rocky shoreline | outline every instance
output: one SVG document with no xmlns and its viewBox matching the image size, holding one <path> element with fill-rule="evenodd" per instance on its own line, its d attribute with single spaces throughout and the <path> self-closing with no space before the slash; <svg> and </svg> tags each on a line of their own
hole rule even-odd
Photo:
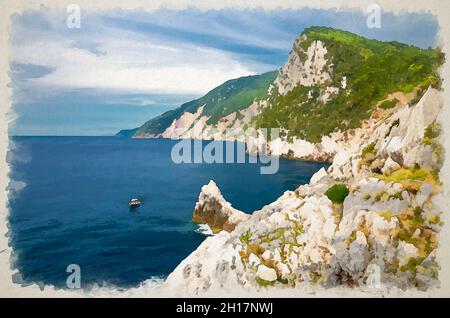
<svg viewBox="0 0 450 318">
<path fill-rule="evenodd" d="M 436 259 L 441 223 L 435 201 L 440 192 L 439 171 L 443 156 L 439 141 L 439 125 L 437 121 L 443 102 L 439 91 L 430 87 L 416 105 L 404 104 L 371 119 L 361 128 L 340 135 L 331 166 L 316 173 L 308 184 L 283 194 L 279 199 L 248 217 L 238 217 L 242 212 L 234 210 L 226 202 L 213 182 L 203 188 L 192 219 L 208 223 L 218 234 L 207 239 L 169 275 L 162 287 L 181 295 L 207 295 L 215 291 L 228 292 L 238 289 L 263 292 L 272 289 L 324 288 L 337 287 L 366 289 L 387 294 L 391 289 L 413 289 L 425 290 L 439 285 L 438 273 L 439 265 Z M 227 224 L 226 215 L 234 226 L 218 226 Z M 208 217 L 200 217 L 207 211 Z"/>
<path fill-rule="evenodd" d="M 216 235 L 209 237 L 169 275 L 162 287 L 178 296 L 195 296 L 231 294 L 235 291 L 269 293 L 279 290 L 299 290 L 311 292 L 330 288 L 375 293 L 385 297 L 393 290 L 427 290 L 439 285 L 439 265 L 436 257 L 442 221 L 436 202 L 441 193 L 440 171 L 444 156 L 440 138 L 441 130 L 438 118 L 443 105 L 438 68 L 444 58 L 439 49 L 427 51 L 391 43 L 368 40 L 349 33 L 321 27 L 312 27 L 304 32 L 294 43 L 286 63 L 267 91 L 267 95 L 253 101 L 249 106 L 226 114 L 215 123 L 207 110 L 217 104 L 202 104 L 167 121 L 157 118 L 138 129 L 133 137 L 240 141 L 245 143 L 250 154 L 263 154 L 286 158 L 330 163 L 329 168 L 318 171 L 307 184 L 286 192 L 279 199 L 246 217 L 226 202 L 213 180 L 202 189 L 193 214 L 193 221 L 207 223 Z M 282 128 L 275 137 L 266 138 L 263 126 Z M 393 51 L 399 54 L 396 60 L 372 58 Z M 424 60 L 419 67 L 410 60 L 413 51 Z M 369 76 L 385 72 L 386 78 Z"/>
</svg>

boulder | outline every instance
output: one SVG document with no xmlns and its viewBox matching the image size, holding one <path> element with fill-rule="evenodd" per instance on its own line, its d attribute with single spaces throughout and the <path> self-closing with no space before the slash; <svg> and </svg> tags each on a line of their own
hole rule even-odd
<svg viewBox="0 0 450 318">
<path fill-rule="evenodd" d="M 418 257 L 418 249 L 413 245 L 409 243 L 402 241 L 401 240 L 398 244 L 397 251 L 397 256 L 399 260 L 399 265 L 402 266 L 407 264 L 410 258 L 414 258 Z"/>
<path fill-rule="evenodd" d="M 380 170 L 384 173 L 382 174 L 390 174 L 395 171 L 401 168 L 401 166 L 395 161 L 390 158 L 392 157 L 388 157 L 388 158 L 385 162 L 383 168 Z"/>
<path fill-rule="evenodd" d="M 250 253 L 249 258 L 248 256 L 248 261 L 250 265 L 254 266 L 258 266 L 261 262 L 259 258 L 253 253 Z"/>
<path fill-rule="evenodd" d="M 323 167 L 311 177 L 310 184 L 312 185 L 317 184 L 320 180 L 328 175 L 325 169 Z"/>
<path fill-rule="evenodd" d="M 213 233 L 217 233 L 223 230 L 230 232 L 233 231 L 237 224 L 248 219 L 249 215 L 232 207 L 230 203 L 225 200 L 215 182 L 212 179 L 208 184 L 202 187 L 200 195 L 193 212 L 192 221 L 199 223 L 207 223 L 213 232 Z"/>
<path fill-rule="evenodd" d="M 273 281 L 277 280 L 277 274 L 275 270 L 264 265 L 259 265 L 258 268 L 256 275 L 261 279 L 269 282 L 273 282 Z"/>
<path fill-rule="evenodd" d="M 424 203 L 429 199 L 433 191 L 433 188 L 431 184 L 425 183 L 423 184 L 422 184 L 419 191 L 415 197 L 415 202 L 419 207 L 423 207 Z"/>
</svg>

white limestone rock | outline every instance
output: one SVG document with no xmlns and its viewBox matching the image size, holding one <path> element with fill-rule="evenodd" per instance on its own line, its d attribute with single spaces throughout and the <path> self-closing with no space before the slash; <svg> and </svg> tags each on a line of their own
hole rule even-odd
<svg viewBox="0 0 450 318">
<path fill-rule="evenodd" d="M 248 260 L 249 260 L 249 264 L 253 266 L 258 266 L 261 262 L 259 258 L 260 257 L 257 257 L 254 253 L 250 253 Z"/>
<path fill-rule="evenodd" d="M 380 170 L 384 173 L 382 174 L 390 174 L 395 171 L 401 168 L 401 167 L 398 163 L 391 159 L 391 157 L 387 157 L 389 158 L 385 161 L 383 168 Z"/>
<path fill-rule="evenodd" d="M 277 280 L 277 274 L 275 270 L 264 265 L 259 265 L 258 268 L 256 275 L 260 278 L 265 281 L 272 282 L 276 280 Z"/>
<path fill-rule="evenodd" d="M 295 43 L 287 62 L 275 82 L 278 89 L 279 93 L 285 95 L 297 85 L 310 86 L 327 82 L 331 79 L 331 71 L 325 68 L 327 62 L 326 55 L 328 51 L 323 42 L 314 40 L 305 52 L 297 43 Z M 304 51 L 307 60 L 302 60 L 298 51 Z"/>
<path fill-rule="evenodd" d="M 425 183 L 421 185 L 419 191 L 416 195 L 415 197 L 415 201 L 416 205 L 422 208 L 425 202 L 430 199 L 431 195 L 433 191 L 433 187 L 431 184 L 427 184 Z"/>
<path fill-rule="evenodd" d="M 212 179 L 208 184 L 202 187 L 198 201 L 195 206 L 192 219 L 195 222 L 208 224 L 212 231 L 216 233 L 222 230 L 230 232 L 235 228 L 237 224 L 248 219 L 250 215 L 233 208 L 230 203 L 224 199 L 219 189 Z"/>
<path fill-rule="evenodd" d="M 391 231 L 395 229 L 396 227 L 396 221 L 395 219 L 391 219 L 390 221 L 385 220 L 383 217 L 377 216 L 373 219 L 373 223 L 372 232 L 374 236 L 374 237 L 382 246 L 386 246 L 389 242 L 391 238 Z"/>
<path fill-rule="evenodd" d="M 328 175 L 325 169 L 323 167 L 311 177 L 310 184 L 312 185 L 317 184 L 320 180 Z"/>
<path fill-rule="evenodd" d="M 402 214 L 409 214 L 417 205 L 423 209 L 423 217 L 435 215 L 433 186 L 424 182 L 416 195 L 399 182 L 386 182 L 380 179 L 369 169 L 359 166 L 362 150 L 372 143 L 376 144 L 374 156 L 382 163 L 382 173 L 389 174 L 406 164 L 426 164 L 425 154 L 420 144 L 424 129 L 437 118 L 440 108 L 439 93 L 430 88 L 416 106 L 397 107 L 386 121 L 381 123 L 371 119 L 361 127 L 351 132 L 335 132 L 326 138 L 322 138 L 321 147 L 299 140 L 289 143 L 281 137 L 270 144 L 271 152 L 279 155 L 318 156 L 330 156 L 334 161 L 328 170 L 320 170 L 312 178 L 310 184 L 301 186 L 295 191 L 287 191 L 274 202 L 240 221 L 230 233 L 222 231 L 215 236 L 207 238 L 169 277 L 166 283 L 179 293 L 190 292 L 184 295 L 201 295 L 210 290 L 233 290 L 238 287 L 253 289 L 257 278 L 272 282 L 275 289 L 283 284 L 277 280 L 277 274 L 297 286 L 305 286 L 312 282 L 326 287 L 341 286 L 363 287 L 384 286 L 399 288 L 419 287 L 424 290 L 436 281 L 432 274 L 436 266 L 433 260 L 434 250 L 425 261 L 418 265 L 416 278 L 406 272 L 390 267 L 406 265 L 410 258 L 416 258 L 420 254 L 417 246 L 399 240 L 398 236 Z M 341 207 L 333 204 L 324 194 L 331 185 L 338 182 L 345 183 L 351 191 Z M 436 234 L 440 226 L 427 224 L 426 229 L 417 229 L 412 235 L 417 240 L 424 240 L 425 235 Z M 248 244 L 253 244 L 263 249 L 261 258 L 274 263 L 275 269 L 261 264 L 261 259 L 253 253 Z M 251 233 L 248 243 L 240 239 L 247 233 Z M 391 126 L 399 119 L 398 126 Z M 217 197 L 218 188 L 214 193 L 213 197 Z"/>
<path fill-rule="evenodd" d="M 397 256 L 399 260 L 399 265 L 402 266 L 407 264 L 410 258 L 414 258 L 418 257 L 418 249 L 412 244 L 402 241 L 400 241 L 397 248 Z"/>
</svg>

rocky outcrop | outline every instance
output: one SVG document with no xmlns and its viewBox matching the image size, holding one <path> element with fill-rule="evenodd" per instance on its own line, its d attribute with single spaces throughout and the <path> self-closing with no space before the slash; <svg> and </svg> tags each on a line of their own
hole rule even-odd
<svg viewBox="0 0 450 318">
<path fill-rule="evenodd" d="M 266 288 L 327 288 L 345 286 L 389 293 L 392 288 L 401 289 L 416 288 L 423 290 L 439 285 L 438 276 L 439 266 L 436 259 L 441 223 L 440 213 L 435 204 L 436 197 L 440 192 L 440 183 L 436 173 L 440 163 L 429 158 L 437 157 L 439 136 L 429 131 L 437 125 L 437 118 L 442 106 L 442 100 L 438 91 L 430 88 L 416 105 L 402 105 L 386 116 L 371 120 L 355 131 L 334 135 L 335 147 L 332 165 L 326 170 L 321 168 L 312 178 L 310 184 L 301 186 L 297 190 L 284 193 L 278 200 L 247 217 L 241 219 L 232 232 L 221 231 L 218 235 L 208 238 L 187 258 L 182 262 L 166 280 L 165 287 L 181 295 L 203 295 L 213 291 L 230 292 L 239 288 L 246 290 L 262 290 Z M 214 183 L 202 196 L 201 203 L 215 197 L 222 198 Z M 330 189 L 347 188 L 345 198 L 341 204 Z M 429 146 L 427 154 L 413 150 Z M 220 204 L 211 203 L 221 210 Z M 204 209 L 205 203 L 198 205 Z"/>
<path fill-rule="evenodd" d="M 377 149 L 379 149 L 379 155 L 383 157 L 389 157 L 401 164 L 408 167 L 412 167 L 416 165 L 423 167 L 434 168 L 438 165 L 439 158 L 434 154 L 433 147 L 431 140 L 424 142 L 417 141 L 423 141 L 427 130 L 436 120 L 438 114 L 443 104 L 443 99 L 441 93 L 437 90 L 430 87 L 424 94 L 420 101 L 414 106 L 403 107 L 387 120 L 383 123 L 385 130 L 390 134 L 382 135 L 383 129 L 378 130 L 380 133 L 372 140 L 377 143 Z"/>
<path fill-rule="evenodd" d="M 318 84 L 324 83 L 331 79 L 331 69 L 327 68 L 328 61 L 326 60 L 327 49 L 322 41 L 313 41 L 309 47 L 305 50 L 299 45 L 300 42 L 306 40 L 306 35 L 303 35 L 294 45 L 287 62 L 283 68 L 275 83 L 278 88 L 279 93 L 284 95 L 298 85 L 308 86 L 309 87 Z"/>
<path fill-rule="evenodd" d="M 444 55 L 439 49 L 425 50 L 399 43 L 370 40 L 349 32 L 323 27 L 311 27 L 304 30 L 294 43 L 286 63 L 279 71 L 227 81 L 199 99 L 188 102 L 173 110 L 152 119 L 135 131 L 134 138 L 200 139 L 207 140 L 236 140 L 245 143 L 250 154 L 257 153 L 303 160 L 332 162 L 337 154 L 343 158 L 368 137 L 366 132 L 374 130 L 373 124 L 388 126 L 379 131 L 392 136 L 376 136 L 376 148 L 382 150 L 383 157 L 373 163 L 372 169 L 382 170 L 381 162 L 389 158 L 387 169 L 395 168 L 392 161 L 405 166 L 422 165 L 433 166 L 441 159 L 436 151 L 433 158 L 425 157 L 436 146 L 425 143 L 416 147 L 408 145 L 415 140 L 414 128 L 428 126 L 430 121 L 428 110 L 419 103 L 415 107 L 421 110 L 412 115 L 410 107 L 402 107 L 419 97 L 428 85 L 439 86 L 437 67 L 444 61 Z M 397 57 L 395 61 L 386 55 L 386 62 L 379 71 L 386 74 L 385 80 L 375 77 L 369 82 L 364 74 L 380 63 L 373 57 L 382 58 L 388 51 Z M 427 91 L 422 102 L 430 106 L 432 112 L 440 103 L 440 97 L 431 91 Z M 280 127 L 279 135 L 271 133 L 271 140 L 266 140 L 267 134 L 263 127 Z M 390 116 L 393 111 L 399 108 L 400 112 L 395 111 L 397 118 Z M 411 65 L 407 64 L 410 59 L 418 62 Z"/>
<path fill-rule="evenodd" d="M 288 191 L 273 203 L 249 215 L 236 210 L 226 201 L 213 181 L 203 187 L 192 220 L 208 224 L 216 235 L 209 237 L 175 269 L 163 285 L 179 296 L 204 295 L 213 291 L 232 292 L 239 288 L 253 291 L 265 288 L 313 288 L 350 287 L 380 291 L 383 296 L 393 288 L 404 289 L 417 288 L 424 290 L 439 284 L 436 255 L 441 224 L 436 198 L 440 192 L 439 171 L 443 162 L 443 149 L 440 143 L 440 128 L 438 117 L 443 104 L 441 92 L 433 87 L 439 86 L 439 79 L 435 71 L 423 75 L 422 81 L 409 81 L 411 68 L 401 57 L 415 51 L 420 60 L 439 65 L 441 53 L 416 49 L 401 45 L 367 40 L 347 32 L 315 27 L 306 32 L 295 42 L 287 62 L 269 87 L 265 97 L 253 99 L 250 105 L 225 115 L 212 125 L 204 109 L 182 114 L 158 137 L 227 140 L 237 140 L 245 143 L 250 154 L 267 154 L 305 160 L 330 162 L 330 166 L 317 172 L 308 185 L 303 185 L 294 191 Z M 375 87 L 380 88 L 364 96 L 364 73 L 356 78 L 355 71 L 373 67 L 364 62 L 372 56 L 377 56 L 380 52 L 372 48 L 383 47 L 397 50 L 405 82 L 397 83 L 390 77 L 387 88 L 397 87 L 398 92 L 386 90 L 383 82 L 367 84 L 368 92 Z M 263 124 L 283 128 L 267 141 Z M 387 98 L 381 100 L 370 100 L 378 94 Z M 360 117 L 349 112 L 361 110 Z M 393 72 L 388 66 L 383 72 Z M 362 59 L 352 59 L 359 54 Z"/>
<path fill-rule="evenodd" d="M 199 119 L 204 109 L 204 105 L 199 107 L 195 113 L 185 112 L 178 119 L 174 119 L 172 123 L 160 136 L 161 138 L 174 139 L 179 139 L 185 134 L 187 130 L 193 126 Z"/>
<path fill-rule="evenodd" d="M 207 185 L 203 186 L 197 203 L 193 212 L 192 221 L 199 223 L 204 223 L 208 225 L 215 234 L 223 230 L 229 232 L 233 231 L 237 224 L 249 218 L 249 215 L 245 213 L 233 208 L 230 203 L 225 200 L 215 182 L 211 180 Z"/>
</svg>

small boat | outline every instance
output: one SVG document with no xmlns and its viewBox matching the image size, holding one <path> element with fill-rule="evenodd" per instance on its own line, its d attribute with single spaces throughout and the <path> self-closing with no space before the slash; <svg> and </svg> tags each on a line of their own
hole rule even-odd
<svg viewBox="0 0 450 318">
<path fill-rule="evenodd" d="M 140 206 L 141 205 L 141 201 L 138 199 L 136 198 L 134 198 L 130 200 L 129 205 L 130 208 L 136 208 Z"/>
</svg>

